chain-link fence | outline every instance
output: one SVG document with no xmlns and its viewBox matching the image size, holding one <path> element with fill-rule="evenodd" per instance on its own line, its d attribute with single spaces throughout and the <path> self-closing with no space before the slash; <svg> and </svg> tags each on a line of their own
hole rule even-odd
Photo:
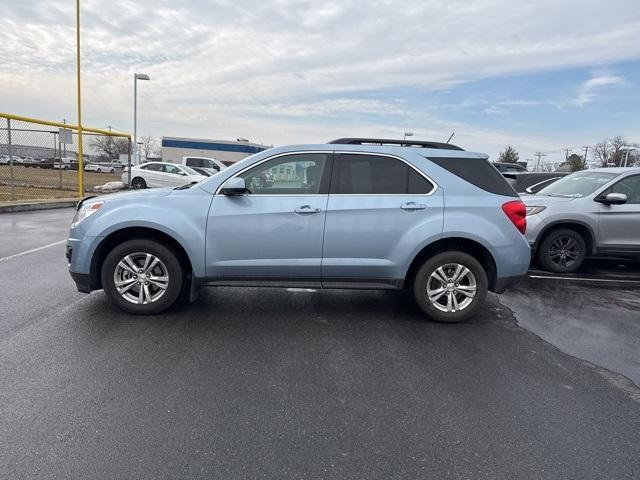
<svg viewBox="0 0 640 480">
<path fill-rule="evenodd" d="M 108 182 L 120 181 L 122 175 L 131 159 L 131 140 L 129 134 L 83 127 L 82 138 L 82 170 L 79 170 L 78 145 L 78 134 L 76 126 L 0 113 L 0 201 L 15 201 L 60 198 L 77 198 L 80 194 L 81 190 L 90 193 Z"/>
</svg>

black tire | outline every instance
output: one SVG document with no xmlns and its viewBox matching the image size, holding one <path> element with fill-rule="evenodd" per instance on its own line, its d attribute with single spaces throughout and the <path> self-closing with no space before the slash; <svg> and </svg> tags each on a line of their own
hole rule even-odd
<svg viewBox="0 0 640 480">
<path fill-rule="evenodd" d="M 163 244 L 154 240 L 141 238 L 127 241 L 117 246 L 109 252 L 102 266 L 101 279 L 103 288 L 108 298 L 121 309 L 130 313 L 142 315 L 156 314 L 166 310 L 174 304 L 179 297 L 184 284 L 184 273 L 177 256 L 172 250 Z M 133 259 L 139 254 L 149 254 L 161 260 L 156 268 L 166 269 L 167 284 L 163 294 L 156 300 L 148 303 L 133 303 L 125 298 L 117 289 L 115 279 L 118 274 L 117 270 L 122 271 L 119 266 L 120 262 L 127 256 Z M 136 298 L 140 289 L 137 285 L 143 282 L 135 282 L 128 294 Z M 147 291 L 153 291 L 154 285 L 149 285 Z M 143 279 L 145 274 L 141 272 L 140 275 Z"/>
<path fill-rule="evenodd" d="M 537 258 L 540 265 L 544 269 L 552 272 L 561 273 L 568 273 L 573 272 L 579 268 L 582 264 L 586 255 L 586 242 L 582 235 L 573 229 L 563 228 L 546 233 L 538 249 Z"/>
<path fill-rule="evenodd" d="M 143 189 L 147 188 L 146 181 L 141 177 L 136 177 L 131 180 L 131 187 L 134 189 Z"/>
<path fill-rule="evenodd" d="M 452 251 L 438 254 L 428 259 L 417 272 L 413 284 L 414 298 L 421 309 L 433 320 L 439 322 L 454 323 L 466 321 L 475 315 L 484 302 L 487 293 L 488 283 L 486 272 L 483 267 L 474 257 L 459 251 Z M 445 280 L 455 278 L 450 274 L 455 274 L 455 268 L 451 265 L 459 265 L 469 270 L 470 274 L 461 275 L 461 284 L 453 282 L 444 284 L 432 276 L 440 267 L 447 274 Z M 429 300 L 427 289 L 438 285 L 446 290 L 434 301 Z M 447 297 L 451 297 L 452 311 L 442 311 L 434 303 L 446 308 L 441 302 L 448 302 Z M 465 304 L 462 308 L 456 311 L 452 304 L 459 301 L 459 305 Z M 469 303 L 465 301 L 470 297 L 461 290 L 474 294 Z M 475 290 L 472 289 L 475 283 Z"/>
<path fill-rule="evenodd" d="M 97 171 L 97 173 L 102 173 L 102 169 L 100 168 L 98 168 Z"/>
</svg>

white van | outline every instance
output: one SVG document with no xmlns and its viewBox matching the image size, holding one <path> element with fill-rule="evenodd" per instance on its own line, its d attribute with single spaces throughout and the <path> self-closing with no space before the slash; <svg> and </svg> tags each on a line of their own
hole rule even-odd
<svg viewBox="0 0 640 480">
<path fill-rule="evenodd" d="M 173 160 L 169 160 L 169 162 L 183 165 L 191 167 L 203 168 L 209 171 L 213 174 L 219 172 L 227 167 L 220 161 L 214 158 L 208 157 L 189 156 L 185 156 L 180 159 Z"/>
</svg>

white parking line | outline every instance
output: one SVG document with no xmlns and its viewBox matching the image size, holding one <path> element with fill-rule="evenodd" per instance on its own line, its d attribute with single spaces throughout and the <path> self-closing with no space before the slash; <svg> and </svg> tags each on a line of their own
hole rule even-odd
<svg viewBox="0 0 640 480">
<path fill-rule="evenodd" d="M 42 250 L 53 246 L 59 245 L 67 241 L 65 240 L 59 240 L 61 241 L 54 242 L 50 244 L 39 247 L 29 250 L 12 255 L 6 257 L 0 258 L 0 262 L 8 261 L 9 260 L 18 257 L 22 256 Z"/>
<path fill-rule="evenodd" d="M 614 279 L 605 279 L 589 278 L 571 277 L 549 276 L 533 275 L 529 275 L 530 278 L 541 279 L 565 280 L 574 281 L 598 282 L 621 283 L 640 283 L 640 280 L 626 280 L 622 279 L 618 280 Z"/>
</svg>

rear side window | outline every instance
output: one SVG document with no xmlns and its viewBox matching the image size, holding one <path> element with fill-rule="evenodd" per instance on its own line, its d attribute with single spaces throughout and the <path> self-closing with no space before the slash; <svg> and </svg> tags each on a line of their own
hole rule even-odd
<svg viewBox="0 0 640 480">
<path fill-rule="evenodd" d="M 187 166 L 194 167 L 205 167 L 203 160 L 204 159 L 194 158 L 187 158 L 185 163 Z"/>
<path fill-rule="evenodd" d="M 513 188 L 493 165 L 486 160 L 477 158 L 439 157 L 429 157 L 428 159 L 436 164 L 468 182 L 488 192 L 500 195 L 514 197 L 518 196 Z"/>
<path fill-rule="evenodd" d="M 162 171 L 163 167 L 163 165 L 159 164 L 148 164 L 150 165 L 142 166 L 141 168 L 146 170 L 157 171 Z"/>
<path fill-rule="evenodd" d="M 397 159 L 385 156 L 353 154 L 338 154 L 337 170 L 332 187 L 332 193 L 343 194 L 377 195 L 392 194 L 427 194 L 433 190 L 434 185 L 407 164 Z"/>
</svg>

